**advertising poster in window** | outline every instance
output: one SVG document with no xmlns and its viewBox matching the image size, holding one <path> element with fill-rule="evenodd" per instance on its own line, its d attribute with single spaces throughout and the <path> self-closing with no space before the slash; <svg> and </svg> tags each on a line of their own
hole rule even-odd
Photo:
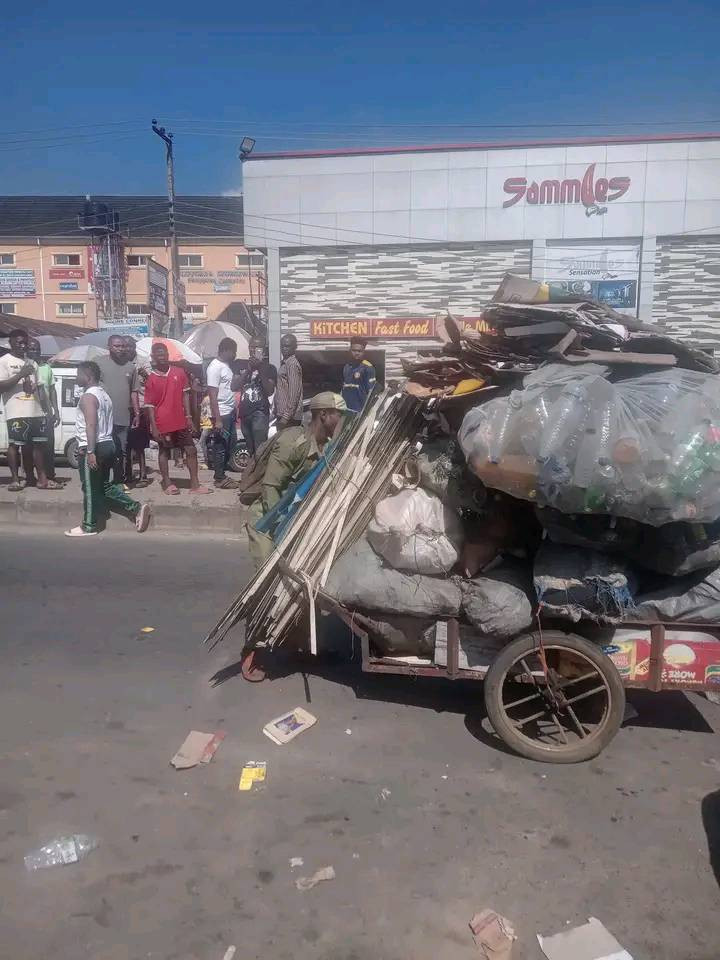
<svg viewBox="0 0 720 960">
<path fill-rule="evenodd" d="M 569 295 L 597 300 L 620 312 L 636 315 L 639 281 L 640 255 L 640 242 L 629 244 L 601 244 L 595 245 L 547 246 L 544 280 L 549 284 L 551 301 Z"/>
<path fill-rule="evenodd" d="M 36 281 L 34 269 L 15 269 L 1 268 L 0 273 L 0 298 L 34 298 L 36 294 Z"/>
</svg>

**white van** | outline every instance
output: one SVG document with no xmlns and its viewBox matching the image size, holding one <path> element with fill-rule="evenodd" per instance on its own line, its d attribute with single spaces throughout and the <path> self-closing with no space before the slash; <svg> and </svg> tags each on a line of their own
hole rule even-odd
<svg viewBox="0 0 720 960">
<path fill-rule="evenodd" d="M 78 465 L 78 445 L 75 433 L 75 427 L 77 399 L 75 395 L 75 388 L 77 371 L 75 367 L 59 366 L 52 368 L 55 380 L 59 411 L 61 418 L 61 425 L 55 429 L 55 454 L 57 458 L 65 458 L 72 468 L 77 469 Z M 0 396 L 0 455 L 5 456 L 8 446 L 7 427 L 2 399 Z"/>
</svg>

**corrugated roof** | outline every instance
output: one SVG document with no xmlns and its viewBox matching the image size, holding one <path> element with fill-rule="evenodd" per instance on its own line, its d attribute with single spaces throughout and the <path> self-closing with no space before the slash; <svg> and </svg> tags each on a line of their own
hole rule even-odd
<svg viewBox="0 0 720 960">
<path fill-rule="evenodd" d="M 0 196 L 0 238 L 53 238 L 62 239 L 87 238 L 87 234 L 79 229 L 78 215 L 82 212 L 86 196 Z M 175 205 L 176 232 L 180 239 L 204 240 L 230 238 L 237 242 L 243 238 L 243 201 L 241 196 L 178 196 Z M 106 204 L 120 213 L 121 232 L 130 240 L 165 239 L 168 235 L 168 202 L 165 196 L 92 196 L 92 200 Z"/>
</svg>

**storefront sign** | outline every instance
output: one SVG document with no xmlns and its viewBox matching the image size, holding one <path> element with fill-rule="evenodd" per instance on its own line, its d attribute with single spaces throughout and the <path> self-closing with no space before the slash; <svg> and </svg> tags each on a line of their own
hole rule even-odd
<svg viewBox="0 0 720 960">
<path fill-rule="evenodd" d="M 49 279 L 84 279 L 85 275 L 84 269 L 76 268 L 51 268 L 49 271 Z"/>
<path fill-rule="evenodd" d="M 99 329 L 108 330 L 115 334 L 130 334 L 144 336 L 149 334 L 149 317 L 146 315 L 134 315 L 123 319 L 106 319 L 99 322 Z"/>
<path fill-rule="evenodd" d="M 461 324 L 464 330 L 469 330 L 481 333 L 493 334 L 497 333 L 496 329 L 486 322 L 482 316 L 472 317 L 460 317 L 453 315 L 457 321 Z"/>
<path fill-rule="evenodd" d="M 78 283 L 73 281 L 74 282 L 59 282 L 59 289 L 62 291 L 74 291 L 78 290 Z"/>
<path fill-rule="evenodd" d="M 187 283 L 205 285 L 216 284 L 234 285 L 248 280 L 248 272 L 243 270 L 219 270 L 216 272 L 208 270 L 193 268 L 181 268 L 181 276 Z"/>
<path fill-rule="evenodd" d="M 35 271 L 27 269 L 10 269 L 2 268 L 0 271 L 0 298 L 32 298 L 36 296 L 36 288 Z"/>
<path fill-rule="evenodd" d="M 544 278 L 550 288 L 550 300 L 555 301 L 566 295 L 598 300 L 615 309 L 635 312 L 639 280 L 640 254 L 640 243 L 628 244 L 615 244 L 547 246 Z"/>
<path fill-rule="evenodd" d="M 148 260 L 147 265 L 148 289 L 148 302 L 150 306 L 151 313 L 155 313 L 163 315 L 167 317 L 169 313 L 168 284 L 168 270 L 159 264 L 152 260 Z"/>
<path fill-rule="evenodd" d="M 539 182 L 533 181 L 528 184 L 527 177 L 516 177 L 506 179 L 503 186 L 504 192 L 512 198 L 503 202 L 503 208 L 511 207 L 523 199 L 529 204 L 583 204 L 587 217 L 596 214 L 601 215 L 607 213 L 607 207 L 601 205 L 618 199 L 626 193 L 631 184 L 631 177 L 595 178 L 596 163 L 589 165 L 582 179 L 549 179 Z"/>
<path fill-rule="evenodd" d="M 410 318 L 357 319 L 349 320 L 310 320 L 310 336 L 314 339 L 348 339 L 355 336 L 364 337 L 368 339 L 428 339 L 435 338 L 435 319 L 426 317 Z"/>
</svg>

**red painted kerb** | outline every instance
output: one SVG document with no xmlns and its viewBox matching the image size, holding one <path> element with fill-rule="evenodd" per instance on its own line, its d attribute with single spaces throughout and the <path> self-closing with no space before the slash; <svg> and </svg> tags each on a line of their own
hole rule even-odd
<svg viewBox="0 0 720 960">
<path fill-rule="evenodd" d="M 244 159 L 244 162 L 267 159 L 323 157 L 436 152 L 448 152 L 472 150 L 490 150 L 616 144 L 692 141 L 703 141 L 720 139 L 720 133 L 703 133 L 673 134 L 632 135 L 601 137 L 591 137 L 568 139 L 554 139 L 523 141 L 448 143 L 425 145 L 416 145 L 300 151 L 266 152 L 253 153 Z"/>
</svg>

